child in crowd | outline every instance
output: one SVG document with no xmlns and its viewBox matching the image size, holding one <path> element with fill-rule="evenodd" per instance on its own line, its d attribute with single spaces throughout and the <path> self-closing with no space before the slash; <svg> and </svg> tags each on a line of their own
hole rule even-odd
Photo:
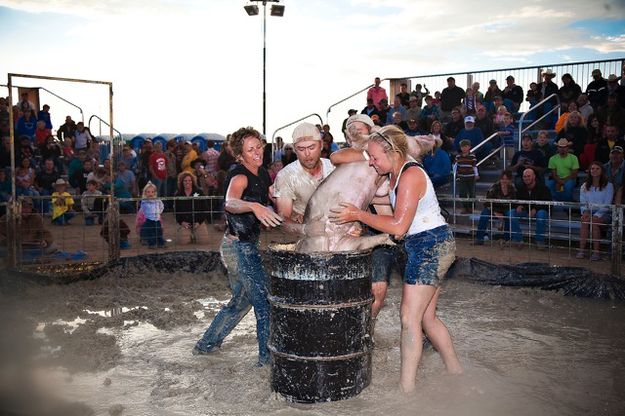
<svg viewBox="0 0 625 416">
<path fill-rule="evenodd" d="M 505 112 L 503 120 L 503 124 L 499 128 L 498 134 L 504 145 L 505 156 L 507 161 L 511 160 L 514 154 L 515 150 L 514 133 L 513 118 L 511 113 Z"/>
<path fill-rule="evenodd" d="M 554 145 L 550 143 L 547 132 L 543 130 L 540 130 L 537 136 L 536 143 L 534 144 L 534 148 L 542 152 L 544 156 L 547 161 L 554 155 L 556 154 L 556 149 Z"/>
<path fill-rule="evenodd" d="M 466 89 L 466 94 L 463 100 L 463 107 L 465 115 L 475 115 L 478 102 L 474 91 L 471 87 Z"/>
<path fill-rule="evenodd" d="M 497 109 L 497 111 L 494 117 L 494 123 L 497 127 L 502 128 L 505 124 L 505 115 L 508 111 L 506 107 L 504 105 L 500 105 Z"/>
<path fill-rule="evenodd" d="M 538 83 L 533 82 L 529 84 L 529 88 L 526 95 L 526 100 L 529 104 L 531 108 L 535 106 L 540 100 L 541 96 L 541 92 L 538 87 Z"/>
<path fill-rule="evenodd" d="M 73 210 L 74 201 L 71 195 L 66 190 L 67 183 L 61 178 L 54 183 L 55 192 L 53 192 L 51 197 L 52 209 L 52 223 L 60 226 L 65 225 L 69 225 L 69 220 L 75 216 L 75 212 Z"/>
<path fill-rule="evenodd" d="M 144 187 L 142 193 L 142 199 L 140 202 L 140 212 L 144 215 L 145 219 L 140 229 L 140 237 L 142 241 L 146 242 L 149 248 L 164 247 L 165 243 L 163 236 L 161 220 L 161 215 L 164 209 L 163 201 L 157 198 L 157 188 L 150 180 Z"/>
<path fill-rule="evenodd" d="M 283 168 L 283 164 L 280 160 L 276 160 L 270 164 L 269 167 L 269 173 L 272 183 L 274 182 L 277 175 L 279 171 Z"/>
<path fill-rule="evenodd" d="M 480 179 L 477 167 L 477 159 L 475 155 L 471 153 L 471 142 L 468 140 L 462 140 L 460 143 L 460 148 L 461 152 L 456 156 L 453 168 L 458 182 L 458 195 L 462 198 L 475 198 L 475 182 Z M 473 213 L 472 202 L 463 202 L 463 214 Z"/>
<path fill-rule="evenodd" d="M 98 216 L 98 213 L 96 213 L 94 207 L 96 198 L 102 195 L 102 192 L 97 189 L 98 185 L 97 181 L 92 179 L 87 181 L 86 186 L 86 190 L 82 193 L 81 200 L 81 206 L 84 216 L 85 224 L 88 226 L 94 225 L 95 221 Z"/>
</svg>

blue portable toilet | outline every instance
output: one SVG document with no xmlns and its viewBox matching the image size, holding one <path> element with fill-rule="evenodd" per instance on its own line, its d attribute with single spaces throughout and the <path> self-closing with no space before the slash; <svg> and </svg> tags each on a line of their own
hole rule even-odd
<svg viewBox="0 0 625 416">
<path fill-rule="evenodd" d="M 202 152 L 208 148 L 207 145 L 208 140 L 213 140 L 215 144 L 215 149 L 220 150 L 222 143 L 227 139 L 223 135 L 215 133 L 198 133 L 195 137 L 191 138 L 192 142 L 197 143 Z"/>
<path fill-rule="evenodd" d="M 142 146 L 144 141 L 148 138 L 151 138 L 155 136 L 155 134 L 147 133 L 142 133 L 135 136 L 131 139 L 130 140 L 130 146 L 138 153 Z"/>
<path fill-rule="evenodd" d="M 163 133 L 153 137 L 152 140 L 154 144 L 158 142 L 161 143 L 163 151 L 166 150 L 166 146 L 168 141 L 176 137 L 176 135 L 175 134 L 167 133 Z"/>
<path fill-rule="evenodd" d="M 196 134 L 187 133 L 185 134 L 179 134 L 174 137 L 174 139 L 177 143 L 181 143 L 188 140 L 190 141 L 195 135 Z"/>
</svg>

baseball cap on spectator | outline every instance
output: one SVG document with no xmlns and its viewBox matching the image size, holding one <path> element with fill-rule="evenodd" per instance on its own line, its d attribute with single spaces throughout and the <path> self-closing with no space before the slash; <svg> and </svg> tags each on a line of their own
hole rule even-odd
<svg viewBox="0 0 625 416">
<path fill-rule="evenodd" d="M 618 81 L 618 77 L 614 74 L 610 74 L 607 80 L 609 82 L 616 82 Z"/>
<path fill-rule="evenodd" d="M 467 139 L 462 139 L 464 140 L 461 140 L 459 144 L 461 146 L 459 147 L 466 146 L 471 146 L 471 141 Z"/>
<path fill-rule="evenodd" d="M 464 122 L 467 123 L 474 123 L 475 121 L 474 117 L 472 116 L 467 116 L 464 118 Z"/>
<path fill-rule="evenodd" d="M 294 145 L 301 141 L 312 140 L 321 140 L 321 136 L 319 130 L 316 126 L 312 124 L 307 122 L 303 122 L 298 125 L 294 130 L 292 135 L 293 143 Z"/>
<path fill-rule="evenodd" d="M 616 152 L 625 153 L 623 147 L 616 145 L 618 146 L 614 146 L 611 150 L 610 153 Z"/>
<path fill-rule="evenodd" d="M 346 128 L 350 125 L 355 122 L 361 122 L 369 126 L 369 127 L 373 127 L 374 125 L 372 118 L 365 114 L 356 114 L 350 117 L 349 117 L 346 123 Z M 378 120 L 379 118 L 380 117 L 376 114 L 372 115 L 374 116 L 378 116 Z"/>
<path fill-rule="evenodd" d="M 60 178 L 56 180 L 53 185 L 54 187 L 59 186 L 63 186 L 67 185 L 67 184 L 64 179 Z"/>
</svg>

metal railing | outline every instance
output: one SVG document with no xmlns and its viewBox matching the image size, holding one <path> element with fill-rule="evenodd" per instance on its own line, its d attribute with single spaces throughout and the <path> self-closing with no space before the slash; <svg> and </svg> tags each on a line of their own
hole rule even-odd
<svg viewBox="0 0 625 416">
<path fill-rule="evenodd" d="M 517 240 L 520 248 L 543 248 L 548 255 L 553 251 L 564 251 L 570 258 L 579 251 L 579 244 L 582 239 L 580 231 L 584 225 L 579 214 L 583 208 L 594 212 L 602 208 L 608 211 L 610 221 L 599 224 L 592 215 L 588 224 L 589 232 L 586 241 L 589 250 L 596 241 L 602 248 L 600 253 L 611 261 L 610 270 L 613 275 L 622 275 L 623 237 L 623 218 L 625 206 L 617 205 L 582 204 L 575 202 L 533 201 L 502 199 L 470 198 L 458 198 L 438 196 L 440 203 L 454 203 L 453 221 L 449 221 L 456 234 L 478 240 L 478 232 L 485 232 L 491 246 L 498 239 L 510 248 L 508 243 Z M 535 216 L 529 217 L 512 213 L 519 204 L 527 207 L 526 212 L 536 209 L 545 211 L 544 218 L 537 220 Z M 460 216 L 455 213 L 455 205 L 458 203 L 470 204 L 474 214 Z M 493 212 L 496 205 L 505 207 L 501 217 L 485 213 L 484 208 Z M 593 225 L 602 229 L 602 237 L 598 240 L 593 238 L 592 231 Z M 537 231 L 542 231 L 545 245 L 537 244 Z M 475 215 L 477 204 L 483 204 L 483 209 Z M 540 220 L 541 230 L 536 230 Z M 488 217 L 484 224 L 484 216 Z M 589 257 L 587 252 L 585 258 Z"/>
<path fill-rule="evenodd" d="M 150 248 L 143 239 L 136 212 L 140 198 L 113 199 L 112 207 L 95 210 L 89 215 L 76 210 L 69 226 L 54 225 L 50 215 L 39 212 L 30 215 L 40 216 L 43 227 L 51 233 L 56 248 L 53 252 L 43 247 L 22 247 L 20 236 L 28 230 L 19 230 L 19 215 L 16 223 L 18 227 L 15 233 L 11 233 L 9 216 L 4 215 L 2 224 L 4 236 L 14 236 L 17 260 L 15 267 L 24 268 L 60 265 L 73 265 L 80 268 L 86 263 L 102 263 L 122 257 L 163 251 L 218 250 L 224 229 L 222 201 L 222 196 L 205 196 L 201 197 L 162 197 L 166 210 L 161 217 L 164 246 Z M 603 232 L 599 240 L 593 237 L 592 232 L 588 235 L 585 262 L 589 257 L 589 250 L 598 242 L 603 259 L 599 263 L 606 265 L 610 262 L 609 270 L 615 275 L 622 275 L 623 233 L 623 205 L 592 205 L 569 202 L 534 201 L 439 197 L 440 202 L 470 203 L 474 207 L 480 203 L 492 213 L 498 210 L 496 205 L 502 206 L 503 215 L 497 216 L 478 211 L 474 214 L 460 217 L 466 221 L 448 221 L 458 238 L 468 237 L 474 239 L 483 231 L 487 237 L 484 242 L 491 248 L 499 240 L 505 242 L 496 252 L 506 248 L 511 249 L 510 260 L 517 262 L 522 260 L 509 241 L 522 241 L 518 248 L 527 250 L 531 260 L 559 261 L 563 265 L 579 251 L 580 230 L 583 225 L 578 212 L 583 208 L 595 209 L 603 208 L 608 210 L 611 221 L 601 226 Z M 518 203 L 528 206 L 528 211 L 534 208 L 544 209 L 544 245 L 537 244 L 536 236 L 538 221 L 534 218 L 528 218 L 511 214 Z M 279 228 L 274 232 L 263 233 L 261 243 L 266 244 L 277 241 L 292 241 L 297 238 L 281 232 Z M 178 214 L 187 214 L 201 221 L 201 225 L 192 228 L 185 227 Z M 43 206 L 51 197 L 33 197 L 36 211 L 44 211 Z M 108 224 L 119 224 L 117 230 L 119 237 L 111 241 Z M 195 206 L 190 210 L 182 211 L 179 204 L 185 200 L 193 200 Z M 4 252 L 9 254 L 12 241 L 5 241 L 7 248 Z M 588 227 L 591 231 L 596 221 L 592 216 Z M 484 257 L 493 251 L 486 250 L 476 255 Z M 75 205 L 80 205 L 80 196 L 74 196 Z M 4 202 L 0 209 L 10 207 Z"/>
<path fill-rule="evenodd" d="M 408 82 L 410 90 L 414 89 L 414 85 L 418 83 L 424 86 L 430 91 L 430 95 L 434 95 L 435 91 L 442 91 L 447 85 L 446 79 L 451 76 L 456 77 L 456 85 L 466 88 L 470 86 L 475 82 L 479 82 L 481 86 L 480 92 L 485 93 L 490 79 L 495 79 L 502 91 L 506 86 L 505 78 L 509 75 L 515 76 L 515 84 L 521 86 L 526 93 L 531 82 L 541 83 L 541 74 L 547 69 L 551 69 L 560 78 L 565 72 L 570 74 L 584 92 L 587 84 L 593 80 L 591 74 L 593 69 L 600 69 L 605 79 L 610 74 L 621 74 L 622 66 L 625 61 L 625 57 L 616 59 L 583 61 L 574 62 L 546 64 L 534 66 L 512 67 L 495 69 L 433 74 L 422 74 L 382 79 L 382 86 L 386 88 L 392 104 L 392 98 L 397 92 L 401 82 Z M 371 84 L 329 105 L 326 115 L 326 123 L 331 125 L 341 123 L 349 108 L 361 109 L 367 104 L 364 97 Z M 525 100 L 521 103 L 519 111 L 524 113 L 529 107 L 529 103 Z M 338 109 L 341 116 L 335 120 L 330 120 L 330 113 Z M 558 87 L 562 84 L 557 81 Z"/>
<path fill-rule="evenodd" d="M 518 144 L 518 150 L 521 150 L 521 140 L 523 133 L 524 133 L 552 114 L 557 111 L 557 117 L 559 118 L 561 114 L 561 109 L 559 96 L 555 93 L 542 100 L 533 107 L 527 111 L 523 113 L 519 119 L 518 124 L 519 137 Z M 535 112 L 551 102 L 554 98 L 556 100 L 557 104 L 539 118 L 527 126 L 523 127 L 524 122 L 528 115 Z"/>
</svg>

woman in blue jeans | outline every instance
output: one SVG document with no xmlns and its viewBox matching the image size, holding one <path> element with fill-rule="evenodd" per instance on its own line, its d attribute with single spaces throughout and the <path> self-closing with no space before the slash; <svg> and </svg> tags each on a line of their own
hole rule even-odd
<svg viewBox="0 0 625 416">
<path fill-rule="evenodd" d="M 226 264 L 232 297 L 228 304 L 221 309 L 194 348 L 194 354 L 207 354 L 220 347 L 224 339 L 248 312 L 253 306 L 256 318 L 259 353 L 258 367 L 266 364 L 270 361 L 267 346 L 269 334 L 269 305 L 267 297 L 267 277 L 263 269 L 260 254 L 258 249 L 261 224 L 267 227 L 276 227 L 282 222 L 282 218 L 269 207 L 269 188 L 271 181 L 268 172 L 262 167 L 263 157 L 263 147 L 260 137 L 260 133 L 251 127 L 239 129 L 230 136 L 229 143 L 238 163 L 229 171 L 225 181 L 225 212 L 227 227 L 221 246 L 222 261 Z"/>
<path fill-rule="evenodd" d="M 400 350 L 401 359 L 400 388 L 405 392 L 413 392 L 416 387 L 417 368 L 422 354 L 422 330 L 426 333 L 434 346 L 441 356 L 448 372 L 461 373 L 462 369 L 456 354 L 448 329 L 436 315 L 436 308 L 442 280 L 455 258 L 455 241 L 441 213 L 433 186 L 424 169 L 407 154 L 407 140 L 405 134 L 395 126 L 386 126 L 370 135 L 366 153 L 370 164 L 380 176 L 388 176 L 390 185 L 389 200 L 394 215 L 376 215 L 348 203 L 343 203 L 332 211 L 331 220 L 336 223 L 359 221 L 380 231 L 402 237 L 407 258 L 400 310 L 402 328 Z M 363 153 L 353 152 L 353 161 L 366 159 Z"/>
<path fill-rule="evenodd" d="M 487 231 L 491 225 L 494 218 L 501 220 L 506 220 L 505 215 L 511 208 L 510 204 L 500 203 L 494 203 L 486 202 L 484 208 L 481 213 L 476 234 L 475 245 L 482 245 Z M 516 191 L 513 182 L 513 178 L 512 171 L 508 170 L 504 170 L 501 175 L 498 181 L 491 186 L 486 195 L 486 199 L 507 199 L 512 200 L 516 198 Z"/>
</svg>

